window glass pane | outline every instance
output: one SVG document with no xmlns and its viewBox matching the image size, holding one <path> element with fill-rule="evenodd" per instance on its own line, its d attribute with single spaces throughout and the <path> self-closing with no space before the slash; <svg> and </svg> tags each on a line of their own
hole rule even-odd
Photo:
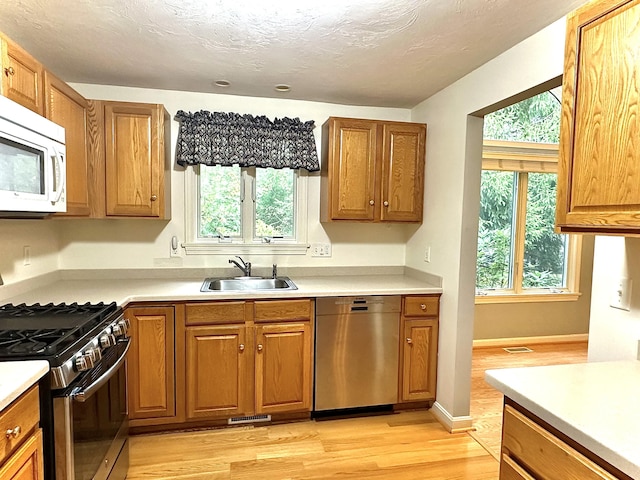
<svg viewBox="0 0 640 480">
<path fill-rule="evenodd" d="M 207 166 L 201 165 L 199 179 L 199 220 L 198 231 L 200 237 L 212 237 L 220 235 L 235 237 L 241 236 L 241 199 L 240 195 L 241 185 L 241 170 L 239 166 Z"/>
<path fill-rule="evenodd" d="M 554 233 L 557 175 L 553 173 L 528 173 L 527 207 L 524 258 L 523 281 L 523 288 L 565 287 L 565 271 L 567 247 L 567 236 Z"/>
<path fill-rule="evenodd" d="M 477 274 L 476 285 L 477 289 L 499 289 L 512 288 L 513 236 L 515 229 L 513 225 L 515 202 L 516 173 L 512 172 L 492 171 L 482 171 L 481 184 L 481 200 L 478 239 Z"/>
<path fill-rule="evenodd" d="M 292 238 L 294 234 L 294 221 L 295 217 L 294 206 L 295 184 L 295 175 L 293 170 L 289 169 L 256 168 L 256 196 L 255 229 L 256 237 L 277 237 Z"/>
</svg>

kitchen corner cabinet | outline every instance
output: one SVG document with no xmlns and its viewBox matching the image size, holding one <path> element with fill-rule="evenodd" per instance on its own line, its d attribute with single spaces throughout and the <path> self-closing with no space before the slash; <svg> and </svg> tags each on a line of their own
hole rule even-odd
<svg viewBox="0 0 640 480">
<path fill-rule="evenodd" d="M 561 232 L 608 234 L 640 234 L 640 154 L 640 126 L 637 121 L 637 106 L 640 93 L 637 79 L 640 74 L 640 2 L 624 0 L 603 0 L 589 3 L 568 16 L 565 55 L 556 216 L 557 229 Z"/>
<path fill-rule="evenodd" d="M 125 312 L 125 316 L 130 322 L 131 344 L 127 364 L 127 381 L 129 401 L 129 416 L 131 420 L 148 419 L 171 419 L 177 415 L 176 406 L 176 369 L 175 346 L 175 314 L 174 307 L 168 306 L 128 307 Z"/>
<path fill-rule="evenodd" d="M 499 480 L 531 480 L 541 478 L 552 480 L 576 479 L 585 480 L 632 480 L 629 476 L 619 471 L 597 456 L 572 440 L 556 431 L 516 404 L 506 398 L 503 414 L 503 427 Z"/>
<path fill-rule="evenodd" d="M 0 413 L 0 425 L 4 431 L 0 441 L 0 480 L 44 480 L 43 463 L 43 446 L 42 431 L 39 427 L 40 412 L 39 407 L 39 395 L 37 386 L 33 386 Z"/>
<path fill-rule="evenodd" d="M 162 105 L 138 103 L 89 100 L 89 147 L 93 169 L 92 180 L 96 197 L 91 216 L 99 218 L 122 217 L 138 217 L 164 219 L 170 219 L 170 171 L 169 167 L 170 127 L 169 115 Z"/>
<path fill-rule="evenodd" d="M 226 418 L 257 414 L 310 412 L 311 408 L 312 337 L 313 301 L 309 299 L 298 300 L 226 301 L 187 304 L 185 317 L 186 357 L 186 420 Z"/>
<path fill-rule="evenodd" d="M 399 384 L 399 396 L 400 402 L 428 401 L 435 401 L 437 364 L 439 295 L 425 295 L 421 296 L 403 296 L 403 303 L 401 321 L 401 334 Z"/>
<path fill-rule="evenodd" d="M 67 212 L 55 214 L 59 216 L 89 216 L 91 211 L 90 200 L 93 195 L 93 187 L 90 183 L 90 168 L 88 150 L 88 136 L 87 127 L 88 105 L 87 100 L 65 83 L 45 69 L 44 75 L 45 93 L 45 100 L 44 105 L 46 118 L 64 127 L 66 136 L 66 153 L 67 175 L 66 192 Z"/>
<path fill-rule="evenodd" d="M 423 213 L 424 169 L 425 164 L 426 128 L 425 124 L 330 117 L 323 127 L 323 157 L 321 175 L 321 218 L 322 222 L 343 221 L 388 222 L 421 222 Z"/>
<path fill-rule="evenodd" d="M 9 98 L 31 110 L 41 115 L 44 115 L 43 85 L 44 66 L 18 45 L 6 37 L 0 35 L 0 44 L 2 55 L 2 95 Z"/>
</svg>

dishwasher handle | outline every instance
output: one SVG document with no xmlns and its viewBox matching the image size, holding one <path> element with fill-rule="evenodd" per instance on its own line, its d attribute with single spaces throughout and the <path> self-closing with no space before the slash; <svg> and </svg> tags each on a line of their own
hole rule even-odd
<svg viewBox="0 0 640 480">
<path fill-rule="evenodd" d="M 351 306 L 350 310 L 353 312 L 360 311 L 368 311 L 370 307 L 366 306 Z"/>
</svg>

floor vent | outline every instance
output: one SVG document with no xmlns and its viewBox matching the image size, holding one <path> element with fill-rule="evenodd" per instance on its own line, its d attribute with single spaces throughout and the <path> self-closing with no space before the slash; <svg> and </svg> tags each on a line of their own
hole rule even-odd
<svg viewBox="0 0 640 480">
<path fill-rule="evenodd" d="M 228 425 L 233 425 L 254 423 L 261 422 L 271 422 L 271 415 L 254 415 L 252 416 L 247 416 L 235 417 L 228 419 Z"/>
<path fill-rule="evenodd" d="M 502 349 L 509 353 L 526 353 L 533 352 L 533 350 L 532 350 L 527 347 L 509 347 Z"/>
</svg>

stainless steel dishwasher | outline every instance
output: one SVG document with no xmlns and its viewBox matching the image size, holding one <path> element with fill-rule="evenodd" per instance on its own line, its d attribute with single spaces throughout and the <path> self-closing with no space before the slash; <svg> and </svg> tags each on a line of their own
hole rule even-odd
<svg viewBox="0 0 640 480">
<path fill-rule="evenodd" d="M 334 297 L 316 298 L 315 366 L 314 411 L 321 411 L 395 404 L 398 398 L 399 325 L 401 300 L 399 296 L 365 296 L 361 297 Z"/>
</svg>

